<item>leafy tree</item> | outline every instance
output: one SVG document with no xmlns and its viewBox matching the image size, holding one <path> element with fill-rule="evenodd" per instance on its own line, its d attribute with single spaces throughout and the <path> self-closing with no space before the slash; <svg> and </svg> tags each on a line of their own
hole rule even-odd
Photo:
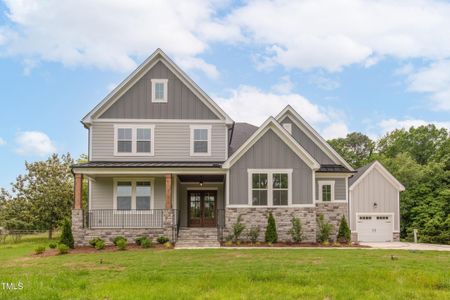
<svg viewBox="0 0 450 300">
<path fill-rule="evenodd" d="M 339 226 L 337 237 L 337 240 L 340 242 L 344 242 L 346 243 L 350 241 L 351 239 L 351 232 L 346 219 L 345 216 L 342 216 Z"/>
<path fill-rule="evenodd" d="M 67 219 L 65 219 L 63 224 L 62 231 L 60 239 L 60 243 L 63 244 L 64 244 L 73 249 L 74 247 L 74 240 L 71 227 L 71 222 Z"/>
<path fill-rule="evenodd" d="M 357 132 L 347 134 L 346 138 L 339 138 L 328 141 L 331 146 L 349 163 L 355 168 L 358 168 L 370 162 L 373 152 L 375 148 L 375 143 L 367 136 L 361 133 Z"/>
<path fill-rule="evenodd" d="M 268 243 L 275 243 L 278 241 L 278 237 L 277 232 L 275 220 L 272 214 L 272 212 L 270 212 L 268 218 L 268 224 L 266 228 L 265 237 L 265 241 Z"/>
</svg>

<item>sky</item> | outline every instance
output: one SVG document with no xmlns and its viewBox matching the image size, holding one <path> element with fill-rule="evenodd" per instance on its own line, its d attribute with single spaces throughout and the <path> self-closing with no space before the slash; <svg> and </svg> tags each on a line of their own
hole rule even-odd
<svg viewBox="0 0 450 300">
<path fill-rule="evenodd" d="M 75 158 L 87 152 L 87 131 L 79 121 L 87 113 L 157 48 L 161 48 L 236 121 L 243 121 L 258 125 L 290 104 L 327 139 L 343 137 L 350 132 L 359 131 L 375 139 L 394 129 L 433 123 L 440 127 L 450 128 L 450 2 L 417 0 L 399 1 L 336 0 L 288 1 L 170 1 L 68 0 L 22 1 L 0 1 L 0 187 L 7 188 L 17 175 L 24 172 L 24 162 L 45 159 L 51 153 L 71 153 Z"/>
</svg>

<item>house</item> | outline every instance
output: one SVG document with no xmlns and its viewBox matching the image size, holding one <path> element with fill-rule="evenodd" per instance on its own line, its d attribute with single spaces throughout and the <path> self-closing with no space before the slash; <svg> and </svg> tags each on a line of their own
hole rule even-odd
<svg viewBox="0 0 450 300">
<path fill-rule="evenodd" d="M 317 226 L 316 218 L 321 213 L 334 227 L 333 238 L 343 215 L 348 218 L 350 207 L 352 229 L 356 232 L 362 227 L 355 223 L 355 216 L 361 217 L 378 212 L 371 203 L 375 201 L 392 215 L 389 220 L 397 225 L 393 230 L 398 230 L 398 196 L 395 205 L 384 205 L 382 193 L 366 194 L 374 192 L 371 186 L 381 184 L 381 178 L 356 171 L 289 105 L 275 117 L 270 117 L 259 127 L 234 121 L 162 51 L 158 49 L 140 66 L 82 119 L 89 136 L 89 162 L 75 165 L 71 168 L 75 177 L 75 198 L 71 221 L 76 245 L 84 245 L 94 237 L 101 237 L 109 241 L 112 237 L 123 235 L 130 239 L 144 235 L 153 237 L 164 235 L 181 245 L 216 245 L 227 236 L 239 216 L 248 228 L 258 224 L 263 232 L 266 225 L 268 212 L 272 212 L 275 218 L 280 240 L 288 240 L 292 216 L 300 217 L 306 241 L 316 242 Z M 82 209 L 83 178 L 87 178 L 89 199 L 86 209 Z M 399 239 L 392 231 L 381 238 L 386 240 Z M 378 167 L 369 167 L 368 171 L 379 172 L 384 177 L 387 170 L 379 171 Z M 349 179 L 359 177 L 354 183 L 349 197 Z M 372 233 L 364 230 L 363 237 Z M 390 174 L 388 182 L 394 182 Z M 351 206 L 353 200 L 358 202 Z"/>
</svg>

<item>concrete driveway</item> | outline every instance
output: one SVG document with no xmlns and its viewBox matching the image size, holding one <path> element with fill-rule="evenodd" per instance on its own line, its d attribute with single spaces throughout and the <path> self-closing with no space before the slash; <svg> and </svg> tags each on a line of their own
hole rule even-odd
<svg viewBox="0 0 450 300">
<path fill-rule="evenodd" d="M 369 246 L 376 249 L 389 249 L 412 250 L 424 250 L 445 251 L 450 251 L 450 245 L 427 244 L 420 243 L 414 244 L 416 243 L 400 242 L 361 242 L 360 244 L 362 245 Z"/>
</svg>

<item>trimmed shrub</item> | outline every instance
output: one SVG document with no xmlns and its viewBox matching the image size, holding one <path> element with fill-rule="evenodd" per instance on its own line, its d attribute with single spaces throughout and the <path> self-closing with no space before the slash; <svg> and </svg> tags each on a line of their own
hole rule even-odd
<svg viewBox="0 0 450 300">
<path fill-rule="evenodd" d="M 49 244 L 49 248 L 51 249 L 55 249 L 57 246 L 57 244 L 53 242 Z"/>
<path fill-rule="evenodd" d="M 70 248 L 67 245 L 60 243 L 57 248 L 58 248 L 58 253 L 61 255 L 66 254 L 68 253 Z"/>
<path fill-rule="evenodd" d="M 127 239 L 125 237 L 121 236 L 118 236 L 114 238 L 113 237 L 112 241 L 115 246 L 117 246 L 117 243 L 122 240 L 125 240 L 123 241 L 127 242 Z"/>
<path fill-rule="evenodd" d="M 140 246 L 143 248 L 149 248 L 153 246 L 152 242 L 151 240 L 147 238 L 144 238 L 140 240 Z"/>
<path fill-rule="evenodd" d="M 248 236 L 248 237 L 252 244 L 256 243 L 259 237 L 260 231 L 260 227 L 256 225 L 254 226 L 253 226 L 249 229 Z"/>
<path fill-rule="evenodd" d="M 268 218 L 268 224 L 266 228 L 265 237 L 265 241 L 268 243 L 276 243 L 278 239 L 277 231 L 276 226 L 275 220 L 273 216 L 272 212 L 270 212 Z"/>
<path fill-rule="evenodd" d="M 73 249 L 74 247 L 74 241 L 71 228 L 71 224 L 69 220 L 67 219 L 65 219 L 63 224 L 61 237 L 60 240 L 60 244 L 63 244 Z"/>
<path fill-rule="evenodd" d="M 157 242 L 160 244 L 164 244 L 170 241 L 170 239 L 168 237 L 164 236 L 160 236 L 157 238 Z"/>
<path fill-rule="evenodd" d="M 116 245 L 117 249 L 121 251 L 126 250 L 127 245 L 127 241 L 124 239 L 119 239 L 118 241 L 117 239 Z"/>
<path fill-rule="evenodd" d="M 136 245 L 141 246 L 142 240 L 147 239 L 147 237 L 141 236 L 142 237 L 137 237 L 135 240 Z"/>
<path fill-rule="evenodd" d="M 322 243 L 328 243 L 330 238 L 330 234 L 333 227 L 329 222 L 325 220 L 323 214 L 320 214 L 318 218 L 317 219 L 317 223 L 319 228 L 318 237 L 317 237 L 319 242 Z"/>
<path fill-rule="evenodd" d="M 95 249 L 99 250 L 103 250 L 105 247 L 105 242 L 101 239 L 99 239 L 95 244 Z"/>
<path fill-rule="evenodd" d="M 94 238 L 89 241 L 90 246 L 95 247 L 97 243 L 97 242 L 101 241 L 104 242 L 103 239 L 102 239 L 98 237 Z"/>
<path fill-rule="evenodd" d="M 289 229 L 289 234 L 291 235 L 293 242 L 298 243 L 300 243 L 303 239 L 303 234 L 302 227 L 300 219 L 296 217 L 292 217 L 291 222 L 292 226 L 290 230 Z"/>
<path fill-rule="evenodd" d="M 39 246 L 34 249 L 36 255 L 37 253 L 38 255 L 44 253 L 46 249 L 46 247 L 44 246 Z"/>
<path fill-rule="evenodd" d="M 168 241 L 169 242 L 164 243 L 164 247 L 168 249 L 174 248 L 173 247 L 172 243 Z"/>
<path fill-rule="evenodd" d="M 241 222 L 241 215 L 239 215 L 236 221 L 237 222 L 233 224 L 233 240 L 236 242 L 240 241 L 240 237 L 242 233 L 245 229 L 245 225 L 242 223 Z"/>
<path fill-rule="evenodd" d="M 351 232 L 345 217 L 346 216 L 342 216 L 339 227 L 337 237 L 337 241 L 341 243 L 346 243 L 350 242 L 351 238 Z"/>
</svg>

